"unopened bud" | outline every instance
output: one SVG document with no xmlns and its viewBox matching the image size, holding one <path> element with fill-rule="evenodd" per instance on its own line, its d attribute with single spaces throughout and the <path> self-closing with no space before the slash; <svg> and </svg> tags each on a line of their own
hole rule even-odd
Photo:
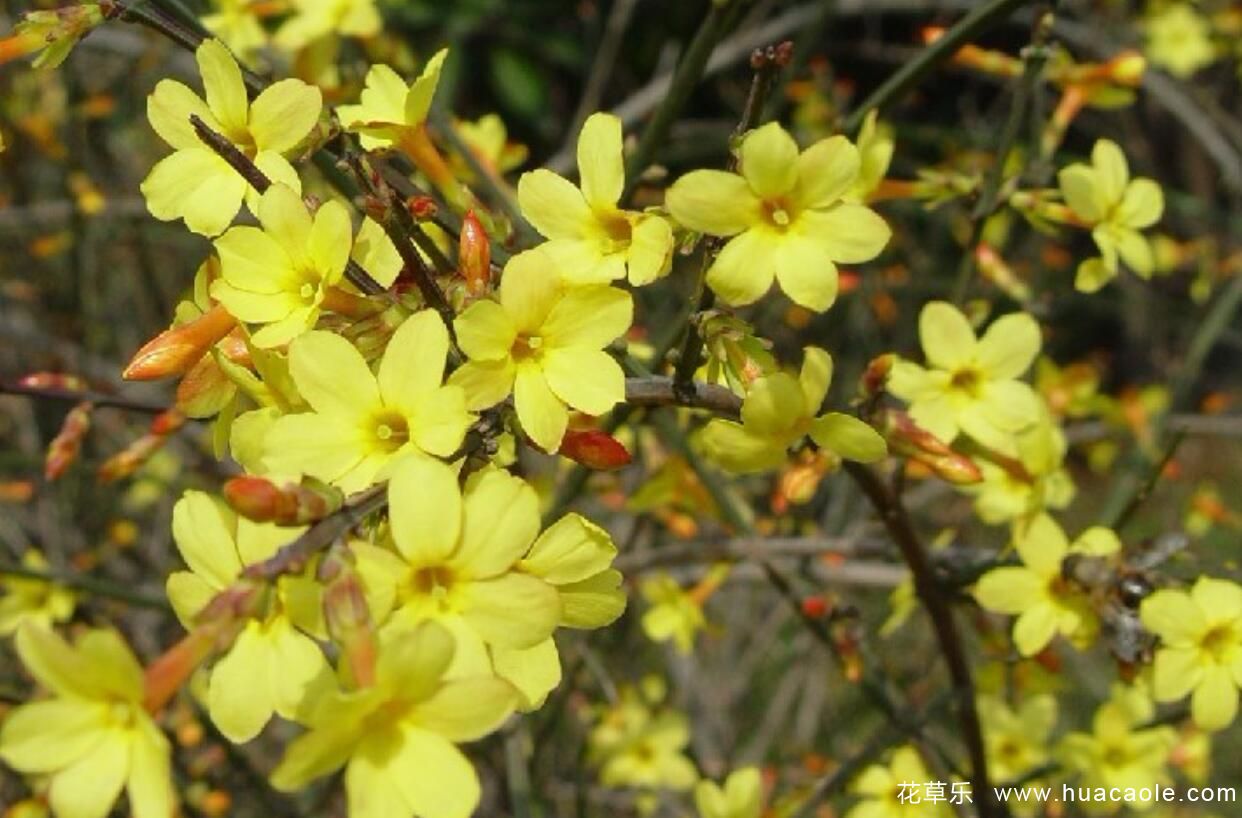
<svg viewBox="0 0 1242 818">
<path fill-rule="evenodd" d="M 829 609 L 828 603 L 822 596 L 816 595 L 812 595 L 802 599 L 800 603 L 801 611 L 804 617 L 815 619 L 819 619 L 825 616 Z"/>
<path fill-rule="evenodd" d="M 240 515 L 255 522 L 292 526 L 306 525 L 322 519 L 340 508 L 343 503 L 343 496 L 339 489 L 327 485 L 305 484 L 289 484 L 282 488 L 263 478 L 246 476 L 231 479 L 223 486 L 223 493 L 230 506 Z"/>
<path fill-rule="evenodd" d="M 104 21 L 105 13 L 98 3 L 83 3 L 54 10 L 27 12 L 14 28 L 14 34 L 0 41 L 0 64 L 38 52 L 42 52 L 34 62 L 34 68 L 55 68 L 65 60 L 74 46 L 87 34 Z"/>
<path fill-rule="evenodd" d="M 586 430 L 567 430 L 557 453 L 591 469 L 607 471 L 621 468 L 629 464 L 632 458 L 628 450 L 617 440 L 601 430 L 595 429 Z"/>
<path fill-rule="evenodd" d="M 211 347 L 231 332 L 237 325 L 236 319 L 221 305 L 217 305 L 193 321 L 162 332 L 142 347 L 135 355 L 124 371 L 122 376 L 127 380 L 153 380 L 184 374 L 190 370 Z"/>
<path fill-rule="evenodd" d="M 466 282 L 467 288 L 471 295 L 480 296 L 489 288 L 491 276 L 491 247 L 487 233 L 473 210 L 468 210 L 463 220 L 459 242 L 459 270 Z"/>
<path fill-rule="evenodd" d="M 432 197 L 423 195 L 409 197 L 406 201 L 406 206 L 408 211 L 412 217 L 419 221 L 426 221 L 435 217 L 438 213 L 438 205 Z"/>
<path fill-rule="evenodd" d="M 46 453 L 44 474 L 47 481 L 58 480 L 76 460 L 80 451 L 82 442 L 90 427 L 93 405 L 88 402 L 84 402 L 75 406 L 67 415 L 58 434 L 49 445 Z"/>
<path fill-rule="evenodd" d="M 84 392 L 89 390 L 89 386 L 84 379 L 76 375 L 47 372 L 35 372 L 20 378 L 17 383 L 20 387 L 35 389 L 41 389 L 71 392 Z"/>
<path fill-rule="evenodd" d="M 1135 87 L 1140 84 L 1146 69 L 1146 59 L 1142 53 L 1136 50 L 1129 49 L 1119 53 L 1109 60 L 1107 64 L 1109 75 L 1114 82 L 1130 87 Z"/>
<path fill-rule="evenodd" d="M 878 356 L 869 362 L 860 380 L 860 388 L 864 398 L 872 398 L 881 394 L 884 390 L 893 366 L 897 357 L 891 353 Z"/>
<path fill-rule="evenodd" d="M 955 451 L 946 443 L 915 423 L 906 412 L 895 410 L 888 410 L 881 414 L 879 424 L 892 452 L 909 458 L 925 466 L 941 478 L 955 485 L 967 485 L 980 482 L 983 476 L 977 465 L 969 458 Z"/>
<path fill-rule="evenodd" d="M 341 648 L 343 660 L 342 667 L 351 686 L 361 688 L 373 686 L 375 679 L 375 668 L 378 651 L 378 638 L 366 599 L 364 588 L 348 551 L 337 547 L 325 557 L 319 568 L 318 577 L 324 583 L 323 602 L 325 621 L 330 636 Z"/>
</svg>

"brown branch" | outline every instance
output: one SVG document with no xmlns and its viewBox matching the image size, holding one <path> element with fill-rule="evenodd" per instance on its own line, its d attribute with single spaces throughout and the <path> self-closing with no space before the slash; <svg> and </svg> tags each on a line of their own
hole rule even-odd
<svg viewBox="0 0 1242 818">
<path fill-rule="evenodd" d="M 262 195 L 272 186 L 272 182 L 255 163 L 224 136 L 216 132 L 195 114 L 191 114 L 190 121 L 199 139 L 223 159 L 252 187 Z M 351 257 L 346 264 L 345 277 L 364 294 L 371 295 L 383 294 L 387 291 Z"/>
<path fill-rule="evenodd" d="M 679 406 L 704 409 L 734 419 L 739 418 L 742 400 L 730 390 L 722 386 L 694 381 L 679 387 L 673 378 L 657 376 L 638 378 L 626 378 L 625 402 L 632 406 L 647 408 L 665 406 Z"/>
<path fill-rule="evenodd" d="M 932 621 L 941 652 L 946 662 L 953 685 L 958 722 L 970 756 L 972 770 L 971 781 L 979 814 L 983 818 L 999 818 L 1008 815 L 1004 805 L 997 801 L 989 778 L 986 750 L 975 702 L 975 689 L 965 647 L 954 620 L 950 602 L 943 592 L 930 557 L 912 526 L 899 497 L 890 491 L 870 467 L 845 460 L 844 468 L 871 503 L 892 538 L 898 546 L 913 576 L 917 593 Z"/>
<path fill-rule="evenodd" d="M 50 400 L 72 402 L 87 402 L 95 406 L 113 408 L 145 414 L 157 415 L 169 410 L 169 406 L 99 392 L 28 386 L 0 382 L 0 394 L 4 394 Z"/>
</svg>

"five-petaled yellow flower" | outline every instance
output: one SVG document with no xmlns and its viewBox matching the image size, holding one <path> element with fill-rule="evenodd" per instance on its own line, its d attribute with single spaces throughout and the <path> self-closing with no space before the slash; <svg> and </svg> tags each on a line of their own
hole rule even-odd
<svg viewBox="0 0 1242 818">
<path fill-rule="evenodd" d="M 391 67 L 381 64 L 374 65 L 368 72 L 359 104 L 338 106 L 337 112 L 346 129 L 360 134 L 363 147 L 369 150 L 388 148 L 401 144 L 409 132 L 423 127 L 430 109 L 448 51 L 442 49 L 429 59 L 418 78 L 409 87 Z"/>
<path fill-rule="evenodd" d="M 816 311 L 826 310 L 835 300 L 838 289 L 837 263 L 860 263 L 877 257 L 892 234 L 884 220 L 865 206 L 845 200 L 859 177 L 861 163 L 858 150 L 843 135 L 821 140 L 800 154 L 795 140 L 778 123 L 771 123 L 747 134 L 740 147 L 740 174 L 714 170 L 695 170 L 680 178 L 669 190 L 665 202 L 674 219 L 692 230 L 729 239 L 708 271 L 707 284 L 731 306 L 754 303 L 770 289 L 774 279 L 795 303 Z"/>
<path fill-rule="evenodd" d="M 1012 457 L 1017 455 L 1014 435 L 1043 418 L 1043 407 L 1035 391 L 1027 384 L 1016 379 L 1026 372 L 1039 352 L 1041 341 L 1038 323 L 1026 313 L 1014 313 L 998 318 L 979 339 L 963 313 L 947 302 L 929 302 L 920 313 L 919 334 L 928 366 L 923 367 L 902 359 L 894 365 L 887 389 L 910 404 L 909 413 L 919 426 L 949 444 L 962 432 L 986 447 Z"/>
<path fill-rule="evenodd" d="M 731 471 L 742 473 L 776 468 L 785 461 L 788 449 L 809 435 L 817 445 L 843 459 L 872 462 L 883 458 L 887 452 L 885 441 L 875 430 L 857 418 L 841 413 L 818 414 L 831 382 L 833 367 L 831 355 L 816 346 L 804 349 L 804 362 L 799 376 L 778 372 L 756 378 L 743 403 L 740 423 L 719 419 L 712 420 L 700 434 L 700 441 L 711 458 Z"/>
<path fill-rule="evenodd" d="M 1063 578 L 1062 563 L 1071 554 L 1102 557 L 1118 552 L 1121 546 L 1116 534 L 1109 529 L 1097 526 L 1088 529 L 1071 544 L 1060 526 L 1048 515 L 1040 514 L 1027 523 L 1015 525 L 1014 544 L 1023 565 L 995 568 L 984 574 L 975 587 L 974 595 L 979 604 L 992 611 L 1016 616 L 1013 632 L 1014 643 L 1022 656 L 1032 656 L 1042 651 L 1059 633 L 1081 646 L 1093 639 L 1098 627 L 1098 622 L 1088 595 Z"/>
<path fill-rule="evenodd" d="M 488 675 L 494 671 L 519 687 L 527 703 L 540 701 L 559 680 L 559 657 L 551 635 L 559 624 L 582 628 L 602 627 L 620 615 L 625 603 L 618 573 L 609 567 L 616 551 L 608 536 L 576 515 L 567 516 L 540 536 L 538 500 L 534 490 L 519 478 L 494 468 L 473 474 L 462 491 L 453 468 L 429 458 L 409 458 L 396 468 L 389 484 L 391 534 L 397 553 L 364 544 L 354 545 L 364 578 L 395 606 L 386 628 L 407 629 L 429 619 L 440 623 L 454 635 L 457 645 L 452 675 Z"/>
<path fill-rule="evenodd" d="M 496 730 L 513 711 L 519 697 L 510 684 L 493 676 L 444 677 L 454 658 L 455 638 L 441 626 L 429 621 L 412 630 L 396 631 L 383 639 L 376 668 L 376 684 L 357 691 L 332 691 L 310 704 L 301 719 L 311 730 L 292 742 L 270 780 L 277 789 L 287 792 L 300 791 L 310 782 L 344 767 L 349 818 L 469 818 L 479 804 L 480 784 L 472 764 L 455 744 L 476 740 Z"/>
<path fill-rule="evenodd" d="M 14 633 L 23 622 L 29 621 L 48 627 L 67 620 L 72 616 L 76 605 L 76 594 L 52 581 L 39 578 L 14 575 L 0 576 L 0 586 L 5 592 L 0 598 L 0 637 Z M 48 568 L 47 561 L 39 551 L 29 548 L 22 557 L 22 567 L 37 572 L 45 572 Z"/>
<path fill-rule="evenodd" d="M 1142 602 L 1141 617 L 1144 625 L 1162 640 L 1155 657 L 1153 680 L 1154 697 L 1159 701 L 1176 701 L 1192 693 L 1191 708 L 1194 721 L 1204 730 L 1222 730 L 1233 722 L 1237 714 L 1239 689 L 1242 684 L 1242 587 L 1231 581 L 1201 576 L 1189 592 L 1169 589 L 1159 590 Z"/>
<path fill-rule="evenodd" d="M 360 37 L 372 37 L 382 29 L 382 19 L 374 0 L 290 0 L 294 15 L 280 27 L 276 35 L 276 44 L 286 49 L 297 50 L 329 35 Z"/>
<path fill-rule="evenodd" d="M 379 365 L 378 374 L 373 374 L 357 348 L 342 336 L 316 330 L 299 336 L 289 347 L 289 369 L 296 387 L 313 411 L 276 418 L 263 444 L 263 463 L 274 474 L 305 474 L 336 485 L 347 493 L 361 490 L 384 476 L 385 469 L 407 454 L 427 454 L 444 458 L 456 453 L 475 417 L 466 410 L 464 393 L 459 387 L 442 384 L 449 346 L 448 330 L 435 312 L 423 309 L 404 322 L 393 335 Z"/>
<path fill-rule="evenodd" d="M 274 184 L 263 196 L 257 209 L 261 228 L 249 226 L 235 226 L 214 242 L 221 264 L 221 277 L 211 284 L 211 293 L 237 320 L 264 325 L 251 336 L 255 346 L 266 348 L 283 345 L 314 326 L 322 308 L 352 297 L 337 289 L 350 258 L 353 243 L 352 226 L 348 210 L 335 200 L 323 204 L 312 217 L 299 195 L 283 184 Z M 380 284 L 389 285 L 397 270 L 389 268 L 390 277 Z"/>
<path fill-rule="evenodd" d="M 312 579 L 295 576 L 282 577 L 264 614 L 248 621 L 230 648 L 215 665 L 209 677 L 207 704 L 213 721 L 225 736 L 238 743 L 254 739 L 275 713 L 292 719 L 313 685 L 330 681 L 328 665 L 317 643 L 301 629 L 322 631 L 319 587 Z M 237 515 L 221 501 L 201 492 L 187 491 L 173 508 L 173 533 L 177 548 L 192 571 L 172 572 L 167 581 L 167 595 L 182 622 L 191 628 L 196 615 L 220 592 L 228 588 L 239 578 L 243 568 L 271 557 L 279 548 L 295 539 L 303 529 L 255 523 Z"/>
<path fill-rule="evenodd" d="M 191 123 L 190 115 L 197 115 L 210 128 L 226 138 L 251 159 L 268 178 L 301 192 L 300 178 L 285 156 L 307 137 L 318 120 L 322 105 L 321 91 L 298 80 L 288 79 L 273 83 L 250 104 L 240 69 L 226 47 L 217 40 L 208 40 L 195 52 L 205 88 L 206 102 L 185 85 L 172 80 L 161 80 L 148 100 L 148 117 L 154 130 L 176 151 L 156 164 L 141 186 L 149 211 L 157 218 L 168 222 L 182 217 L 190 230 L 205 236 L 218 236 L 230 224 L 244 200 L 257 213 L 259 194 L 222 158 L 198 138 Z"/>
<path fill-rule="evenodd" d="M 910 746 L 903 746 L 893 752 L 887 764 L 874 764 L 866 768 L 850 785 L 848 792 L 863 799 L 844 814 L 846 818 L 949 818 L 954 814 L 946 799 L 938 802 L 925 798 L 927 785 L 935 783 L 934 777 L 927 769 L 917 750 Z"/>
<path fill-rule="evenodd" d="M 1131 179 L 1127 161 L 1121 149 L 1112 141 L 1101 139 L 1094 144 L 1091 165 L 1079 163 L 1063 168 L 1058 175 L 1060 188 L 1070 209 L 1092 228 L 1092 237 L 1102 256 L 1083 261 L 1078 268 L 1075 286 L 1081 291 L 1094 292 L 1109 282 L 1118 273 L 1118 259 L 1125 262 L 1134 272 L 1144 278 L 1150 277 L 1154 266 L 1153 252 L 1148 240 L 1140 231 L 1153 225 L 1160 219 L 1164 207 L 1163 192 L 1156 182 L 1147 178 Z"/>
<path fill-rule="evenodd" d="M 538 248 L 515 256 L 504 267 L 497 301 L 481 300 L 472 305 L 455 320 L 459 345 L 470 360 L 450 376 L 450 382 L 464 388 L 470 409 L 482 409 L 497 404 L 513 392 L 517 415 L 526 434 L 543 450 L 554 453 L 559 447 L 568 423 L 569 407 L 594 416 L 605 414 L 624 398 L 624 374 L 619 364 L 602 349 L 629 329 L 634 305 L 628 292 L 601 284 L 565 288 L 551 258 Z"/>
<path fill-rule="evenodd" d="M 54 698 L 26 703 L 11 712 L 0 727 L 0 759 L 20 773 L 50 777 L 50 805 L 57 818 L 105 818 L 125 788 L 133 818 L 169 818 L 176 806 L 170 778 L 170 746 L 159 728 L 143 708 L 144 680 L 142 668 L 122 639 L 112 630 L 87 631 L 72 646 L 43 626 L 26 622 L 17 632 L 16 649 L 28 671 Z"/>
<path fill-rule="evenodd" d="M 577 151 L 581 189 L 547 169 L 538 169 L 522 175 L 517 189 L 521 210 L 539 232 L 550 240 L 541 247 L 556 258 L 566 280 L 573 283 L 603 283 L 627 277 L 634 286 L 647 285 L 670 270 L 673 246 L 672 226 L 658 215 L 622 210 L 617 207 L 625 184 L 621 121 L 611 114 L 597 113 L 586 120 L 580 133 Z"/>
</svg>

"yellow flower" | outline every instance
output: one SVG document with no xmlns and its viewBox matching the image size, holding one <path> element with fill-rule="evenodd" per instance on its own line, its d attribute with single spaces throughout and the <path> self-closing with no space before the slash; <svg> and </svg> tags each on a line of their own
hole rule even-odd
<svg viewBox="0 0 1242 818">
<path fill-rule="evenodd" d="M 249 621 L 231 646 L 211 671 L 206 702 L 213 721 L 230 740 L 239 743 L 253 739 L 275 713 L 292 720 L 311 687 L 328 681 L 329 667 L 317 643 L 300 629 L 322 631 L 319 587 L 311 578 L 283 577 L 265 615 Z M 179 551 L 191 570 L 173 572 L 167 580 L 167 593 L 181 621 L 190 628 L 196 616 L 216 594 L 230 587 L 239 577 L 243 568 L 271 557 L 278 548 L 294 540 L 304 529 L 254 523 L 238 516 L 220 500 L 198 491 L 187 491 L 173 509 L 173 535 Z"/>
<path fill-rule="evenodd" d="M 213 0 L 212 5 L 215 11 L 202 16 L 201 23 L 234 52 L 245 56 L 267 45 L 268 36 L 256 12 L 254 0 Z"/>
<path fill-rule="evenodd" d="M 381 31 L 382 20 L 374 0 L 290 0 L 295 15 L 282 25 L 276 35 L 276 45 L 289 50 L 298 50 L 320 39 L 332 34 L 362 38 L 374 36 Z"/>
<path fill-rule="evenodd" d="M 701 600 L 693 589 L 685 589 L 669 574 L 660 573 L 645 579 L 641 586 L 641 593 L 650 607 L 642 618 L 642 627 L 648 637 L 657 642 L 671 641 L 681 653 L 687 654 L 692 651 L 696 636 L 706 625 Z"/>
<path fill-rule="evenodd" d="M 628 787 L 647 789 L 689 790 L 698 780 L 697 771 L 684 754 L 690 738 L 689 722 L 683 713 L 666 709 L 654 711 L 633 688 L 626 688 L 617 702 L 608 709 L 588 737 L 590 762 L 600 767 L 600 782 L 607 787 Z"/>
<path fill-rule="evenodd" d="M 762 811 L 763 788 L 760 770 L 756 767 L 750 766 L 733 771 L 727 778 L 723 787 L 706 780 L 699 782 L 694 791 L 695 802 L 700 818 L 759 818 Z"/>
<path fill-rule="evenodd" d="M 456 744 L 479 739 L 497 729 L 513 711 L 518 695 L 508 683 L 489 675 L 446 680 L 445 673 L 453 661 L 454 638 L 435 623 L 424 623 L 414 630 L 395 633 L 383 640 L 376 668 L 376 685 L 353 692 L 333 691 L 308 708 L 303 720 L 311 729 L 290 744 L 282 761 L 272 774 L 272 785 L 284 792 L 296 792 L 314 780 L 343 768 L 350 818 L 468 818 L 479 804 L 480 786 L 476 772 Z"/>
<path fill-rule="evenodd" d="M 1039 421 L 1043 414 L 1041 402 L 1031 387 L 1017 379 L 1025 373 L 1039 352 L 1041 341 L 1038 323 L 1026 313 L 1013 313 L 995 320 L 980 339 L 960 310 L 946 302 L 931 302 L 922 309 L 919 322 L 920 339 L 928 365 L 927 369 L 902 359 L 894 365 L 888 385 L 890 392 L 910 404 L 909 413 L 919 426 L 948 444 L 963 432 L 984 446 L 1009 456 L 1017 456 L 1014 434 Z"/>
<path fill-rule="evenodd" d="M 505 123 L 499 115 L 493 113 L 484 115 L 475 121 L 458 121 L 453 124 L 458 133 L 480 162 L 498 174 L 504 174 L 522 165 L 528 157 L 528 148 L 524 145 L 510 141 Z M 474 181 L 471 169 L 454 154 L 454 172 L 468 182 Z"/>
<path fill-rule="evenodd" d="M 986 696 L 978 698 L 977 707 L 983 731 L 990 772 L 995 782 L 1007 782 L 1016 780 L 1049 762 L 1048 741 L 1057 721 L 1057 701 L 1052 695 L 1039 695 L 1026 698 L 1017 710 L 1011 709 L 1002 699 Z"/>
<path fill-rule="evenodd" d="M 980 457 L 975 461 L 982 477 L 981 483 L 962 487 L 962 491 L 975 496 L 974 510 L 980 519 L 989 524 L 1002 524 L 1045 511 L 1064 509 L 1074 497 L 1075 486 L 1064 464 L 1067 446 L 1063 432 L 1045 412 L 1040 421 L 1015 435 L 1016 459 L 1026 474 Z"/>
<path fill-rule="evenodd" d="M 597 113 L 586 119 L 579 136 L 577 152 L 581 189 L 547 169 L 539 169 L 522 175 L 517 189 L 521 211 L 540 233 L 550 240 L 542 248 L 556 259 L 566 280 L 572 283 L 603 283 L 627 277 L 635 287 L 648 284 L 670 271 L 673 243 L 672 226 L 661 216 L 617 209 L 625 185 L 621 121 L 611 114 Z"/>
<path fill-rule="evenodd" d="M 819 411 L 831 383 L 833 364 L 831 355 L 816 347 L 805 347 L 802 370 L 797 378 L 788 373 L 778 372 L 756 378 L 743 402 L 740 423 L 719 419 L 712 420 L 700 434 L 700 441 L 711 458 L 731 471 L 742 473 L 772 469 L 784 463 L 788 450 L 808 435 L 822 448 L 841 458 L 872 463 L 888 454 L 885 441 L 874 429 L 853 416 L 832 412 L 820 415 Z"/>
<path fill-rule="evenodd" d="M 407 132 L 421 128 L 425 123 L 448 51 L 444 49 L 438 52 L 427 62 L 418 78 L 408 87 L 395 70 L 386 65 L 376 64 L 368 72 L 359 104 L 338 106 L 337 112 L 346 129 L 360 134 L 363 147 L 368 150 L 390 148 L 401 143 Z"/>
<path fill-rule="evenodd" d="M 887 765 L 875 764 L 865 769 L 850 786 L 849 792 L 863 799 L 844 814 L 846 818 L 949 818 L 954 814 L 948 804 L 949 791 L 946 786 L 945 801 L 932 802 L 924 798 L 924 785 L 935 782 L 914 747 L 905 746 L 894 750 Z"/>
<path fill-rule="evenodd" d="M 364 544 L 354 545 L 364 578 L 396 607 L 385 628 L 405 630 L 430 619 L 442 624 L 458 642 L 451 675 L 491 675 L 493 670 L 519 688 L 527 705 L 540 701 L 560 680 L 559 656 L 551 635 L 558 625 L 591 629 L 613 622 L 625 607 L 619 573 L 609 567 L 617 551 L 606 533 L 576 515 L 568 515 L 541 535 L 537 495 L 527 483 L 503 471 L 491 469 L 472 475 L 462 491 L 453 468 L 429 458 L 409 458 L 395 469 L 389 484 L 391 534 L 397 553 Z"/>
<path fill-rule="evenodd" d="M 857 180 L 842 197 L 847 201 L 863 203 L 883 182 L 887 173 L 895 147 L 895 141 L 890 126 L 878 122 L 878 111 L 872 110 L 865 118 L 857 138 L 857 147 L 860 157 L 860 169 Z"/>
<path fill-rule="evenodd" d="M 466 410 L 464 394 L 459 387 L 442 385 L 449 343 L 447 330 L 436 313 L 424 309 L 405 321 L 392 336 L 375 375 L 356 348 L 345 339 L 330 332 L 312 331 L 299 336 L 289 347 L 290 376 L 313 411 L 283 416 L 272 424 L 262 449 L 265 468 L 277 474 L 305 474 L 336 485 L 348 494 L 365 488 L 382 477 L 385 469 L 406 454 L 426 454 L 445 458 L 457 452 L 474 417 Z"/>
<path fill-rule="evenodd" d="M 1147 40 L 1146 54 L 1152 62 L 1164 68 L 1177 77 L 1186 79 L 1216 60 L 1216 51 L 1211 39 L 1211 29 L 1209 21 L 1199 14 L 1190 3 L 1171 3 L 1157 13 L 1148 16 L 1144 24 Z"/>
<path fill-rule="evenodd" d="M 1237 714 L 1239 689 L 1242 684 L 1242 587 L 1228 580 L 1200 577 L 1189 592 L 1167 589 L 1157 591 L 1142 602 L 1141 617 L 1144 625 L 1162 640 L 1155 657 L 1153 684 L 1155 698 L 1159 701 L 1176 701 L 1192 693 L 1191 709 L 1196 725 L 1205 730 L 1222 730 L 1233 722 Z"/>
<path fill-rule="evenodd" d="M 1060 526 L 1049 515 L 1041 514 L 1027 523 L 1014 527 L 1014 545 L 1022 562 L 1021 566 L 1000 567 L 987 572 L 976 585 L 974 595 L 979 604 L 991 611 L 1017 616 L 1013 632 L 1014 642 L 1021 655 L 1028 657 L 1039 653 L 1059 633 L 1080 646 L 1094 638 L 1098 624 L 1088 596 L 1062 578 L 1062 562 L 1069 555 L 1107 556 L 1120 551 L 1120 543 L 1115 533 L 1104 527 L 1090 527 L 1071 544 Z"/>
<path fill-rule="evenodd" d="M 1131 789 L 1138 793 L 1145 789 L 1150 795 L 1152 788 L 1169 785 L 1170 780 L 1166 770 L 1170 752 L 1178 740 L 1175 731 L 1168 727 L 1140 727 L 1154 717 L 1155 709 L 1147 695 L 1139 688 L 1115 684 L 1109 701 L 1102 705 L 1095 714 L 1092 733 L 1074 732 L 1064 737 L 1058 749 L 1058 754 L 1065 765 L 1080 775 L 1079 788 Z M 1085 801 L 1084 807 L 1089 812 L 1113 813 L 1118 804 L 1105 800 L 1093 804 Z M 1138 802 L 1131 805 L 1142 810 L 1144 803 Z"/>
<path fill-rule="evenodd" d="M 196 56 L 205 87 L 206 102 L 184 85 L 171 80 L 162 80 L 148 99 L 148 118 L 156 133 L 176 151 L 156 164 L 141 186 L 151 214 L 164 222 L 183 218 L 189 230 L 207 236 L 217 236 L 229 225 L 245 199 L 253 212 L 258 210 L 258 193 L 224 160 L 199 140 L 189 120 L 195 114 L 210 128 L 230 140 L 270 178 L 301 192 L 299 176 L 283 155 L 293 150 L 312 130 L 319 117 L 323 101 L 319 90 L 294 79 L 282 80 L 270 86 L 250 104 L 239 67 L 225 46 L 217 40 L 208 40 L 199 47 Z"/>
<path fill-rule="evenodd" d="M 624 374 L 619 364 L 602 349 L 629 329 L 634 308 L 629 293 L 602 284 L 565 288 L 545 252 L 538 249 L 514 256 L 504 267 L 497 301 L 477 301 L 456 319 L 456 333 L 462 350 L 470 360 L 455 372 L 449 381 L 464 388 L 470 409 L 482 409 L 496 404 L 513 392 L 517 415 L 527 435 L 545 452 L 557 451 L 568 423 L 568 406 L 594 416 L 605 414 L 624 398 Z"/>
<path fill-rule="evenodd" d="M 730 305 L 752 304 L 770 289 L 774 279 L 795 303 L 820 312 L 834 303 L 838 288 L 837 263 L 858 263 L 873 259 L 882 251 L 891 234 L 885 222 L 872 210 L 844 199 L 861 173 L 859 151 L 842 135 L 819 141 L 799 155 L 797 143 L 778 123 L 771 123 L 749 133 L 740 146 L 740 174 L 711 170 L 696 170 L 680 178 L 669 190 L 665 201 L 672 216 L 688 229 L 729 239 L 708 272 L 707 284 Z"/>
<path fill-rule="evenodd" d="M 0 635 L 12 635 L 23 622 L 30 622 L 50 628 L 52 624 L 66 621 L 71 617 L 76 606 L 76 594 L 58 584 L 41 579 L 16 575 L 0 576 L 0 587 L 6 592 L 0 599 Z M 25 552 L 22 558 L 22 566 L 35 572 L 47 572 L 48 564 L 40 552 L 30 549 Z"/>
<path fill-rule="evenodd" d="M 50 777 L 50 805 L 57 818 L 105 818 L 124 787 L 133 818 L 169 818 L 176 806 L 170 779 L 170 750 L 167 740 L 142 706 L 144 683 L 142 668 L 119 636 L 111 630 L 86 631 L 73 647 L 44 627 L 26 622 L 17 631 L 16 648 L 27 669 L 55 698 L 24 704 L 11 712 L 0 727 L 0 759 L 20 773 Z"/>
<path fill-rule="evenodd" d="M 275 184 L 263 195 L 257 211 L 262 228 L 247 226 L 232 227 L 214 243 L 221 265 L 221 277 L 211 284 L 211 293 L 237 320 L 265 325 L 251 336 L 255 346 L 266 348 L 283 345 L 315 325 L 326 297 L 341 281 L 352 250 L 352 226 L 348 210 L 338 202 L 326 202 L 312 217 L 299 195 L 283 184 Z"/>
<path fill-rule="evenodd" d="M 1078 267 L 1075 287 L 1082 292 L 1095 292 L 1117 275 L 1119 258 L 1143 278 L 1150 278 L 1155 262 L 1150 242 L 1139 232 L 1157 223 L 1164 211 L 1163 191 L 1156 182 L 1147 178 L 1131 179 L 1125 156 L 1113 141 L 1100 139 L 1094 145 L 1091 165 L 1079 163 L 1063 168 L 1058 175 L 1061 192 L 1074 214 L 1092 227 L 1092 237 L 1102 256 L 1084 261 Z"/>
</svg>

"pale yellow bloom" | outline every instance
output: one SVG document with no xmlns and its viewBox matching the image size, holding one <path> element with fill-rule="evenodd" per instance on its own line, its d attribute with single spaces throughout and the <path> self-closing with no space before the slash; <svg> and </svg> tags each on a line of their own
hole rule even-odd
<svg viewBox="0 0 1242 818">
<path fill-rule="evenodd" d="M 368 38 L 379 33 L 382 27 L 382 21 L 375 0 L 290 0 L 295 14 L 277 31 L 275 41 L 280 47 L 291 50 L 301 49 L 322 38 L 332 35 Z"/>
<path fill-rule="evenodd" d="M 1211 26 L 1209 21 L 1196 11 L 1192 3 L 1175 2 L 1166 6 L 1157 13 L 1148 16 L 1144 23 L 1147 40 L 1146 54 L 1152 62 L 1184 80 L 1214 62 L 1217 56 L 1211 37 Z"/>
<path fill-rule="evenodd" d="M 375 64 L 368 73 L 359 104 L 338 106 L 337 112 L 346 129 L 360 134 L 363 147 L 370 150 L 392 147 L 402 142 L 406 132 L 423 126 L 430 109 L 448 51 L 442 49 L 429 59 L 418 78 L 409 86 L 389 65 Z"/>
<path fill-rule="evenodd" d="M 76 606 L 76 594 L 56 583 L 33 577 L 24 577 L 15 574 L 0 576 L 0 586 L 5 592 L 0 598 L 0 636 L 12 635 L 22 623 L 27 621 L 47 627 L 68 620 L 72 615 Z M 30 548 L 22 556 L 22 567 L 41 573 L 48 571 L 48 564 L 40 552 Z"/>
<path fill-rule="evenodd" d="M 694 791 L 695 802 L 700 818 L 760 818 L 763 798 L 763 785 L 759 768 L 751 766 L 738 769 L 729 774 L 723 787 L 706 780 L 699 782 Z"/>
</svg>

